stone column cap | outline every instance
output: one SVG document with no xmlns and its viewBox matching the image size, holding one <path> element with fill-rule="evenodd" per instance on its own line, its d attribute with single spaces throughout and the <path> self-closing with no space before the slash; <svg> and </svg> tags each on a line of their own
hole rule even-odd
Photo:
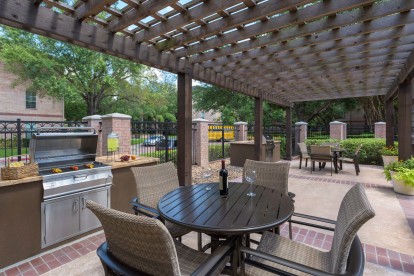
<svg viewBox="0 0 414 276">
<path fill-rule="evenodd" d="M 295 125 L 308 125 L 308 123 L 307 122 L 299 121 L 301 122 L 296 122 Z"/>
<path fill-rule="evenodd" d="M 377 122 L 373 124 L 377 125 L 386 125 L 386 123 L 384 122 Z"/>
<path fill-rule="evenodd" d="M 204 119 L 200 118 L 197 118 L 192 120 L 194 122 L 209 122 L 209 120 Z"/>
<path fill-rule="evenodd" d="M 102 116 L 103 120 L 105 118 L 117 118 L 125 119 L 129 119 L 133 118 L 129 115 L 118 113 L 113 113 L 111 114 L 104 115 Z"/>
<path fill-rule="evenodd" d="M 101 120 L 102 118 L 102 116 L 100 115 L 91 115 L 89 116 L 83 117 L 82 120 Z"/>
<path fill-rule="evenodd" d="M 339 121 L 338 121 L 333 121 L 328 124 L 347 124 Z"/>
<path fill-rule="evenodd" d="M 248 125 L 248 123 L 247 122 L 243 122 L 239 121 L 241 122 L 235 122 L 234 125 Z"/>
</svg>

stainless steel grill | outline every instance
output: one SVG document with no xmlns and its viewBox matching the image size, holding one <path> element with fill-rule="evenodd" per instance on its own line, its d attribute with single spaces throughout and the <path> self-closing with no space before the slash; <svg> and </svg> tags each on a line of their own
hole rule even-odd
<svg viewBox="0 0 414 276">
<path fill-rule="evenodd" d="M 112 183 L 112 175 L 110 166 L 95 161 L 96 155 L 98 136 L 92 128 L 80 127 L 82 128 L 41 128 L 32 138 L 30 144 L 30 160 L 39 164 L 39 172 L 43 179 L 43 201 L 41 206 L 42 216 L 42 248 L 101 226 L 96 218 L 84 205 L 85 199 L 91 199 L 105 206 L 109 206 L 110 190 Z M 58 168 L 62 172 L 51 171 Z M 93 165 L 92 169 L 89 165 Z"/>
</svg>

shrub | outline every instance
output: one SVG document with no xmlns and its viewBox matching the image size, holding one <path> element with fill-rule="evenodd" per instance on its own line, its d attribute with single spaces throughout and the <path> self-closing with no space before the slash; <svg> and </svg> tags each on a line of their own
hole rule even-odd
<svg viewBox="0 0 414 276">
<path fill-rule="evenodd" d="M 357 139 L 349 139 L 340 141 L 336 140 L 327 139 L 323 140 L 315 139 L 308 139 L 304 142 L 308 145 L 306 146 L 315 145 L 319 145 L 323 143 L 330 142 L 340 142 L 340 147 L 346 150 L 342 155 L 346 157 L 352 158 L 355 152 L 357 147 L 362 144 L 359 157 L 359 163 L 362 164 L 378 165 L 382 165 L 382 161 L 381 152 L 385 144 L 385 139 L 371 138 L 359 138 Z"/>
<path fill-rule="evenodd" d="M 391 172 L 396 172 L 393 177 L 397 180 L 403 181 L 406 185 L 413 187 L 414 187 L 414 156 L 409 159 L 404 161 L 393 162 L 388 165 L 384 168 L 385 177 L 388 181 L 391 180 Z"/>
<path fill-rule="evenodd" d="M 209 161 L 213 161 L 216 160 L 221 159 L 223 158 L 222 153 L 222 145 L 220 144 L 209 144 Z M 230 157 L 230 145 L 229 143 L 225 143 L 224 146 L 224 158 L 226 158 Z"/>
<path fill-rule="evenodd" d="M 398 156 L 398 147 L 388 146 L 390 147 L 383 147 L 380 153 L 381 155 L 388 156 Z"/>
</svg>

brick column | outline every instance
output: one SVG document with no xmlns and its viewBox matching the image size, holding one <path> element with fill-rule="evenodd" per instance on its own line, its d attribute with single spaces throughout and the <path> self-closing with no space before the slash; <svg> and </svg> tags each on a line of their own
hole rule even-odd
<svg viewBox="0 0 414 276">
<path fill-rule="evenodd" d="M 196 164 L 200 166 L 204 166 L 208 165 L 209 161 L 208 142 L 208 120 L 207 120 L 199 118 L 198 119 L 194 119 L 193 121 L 196 125 L 195 127 L 196 129 L 194 133 L 194 139 L 193 146 L 195 147 L 194 151 Z"/>
<path fill-rule="evenodd" d="M 375 137 L 375 138 L 379 138 L 384 139 L 386 138 L 386 123 L 384 122 L 378 122 L 374 124 L 375 126 L 375 131 L 374 129 Z"/>
<path fill-rule="evenodd" d="M 238 122 L 234 123 L 235 128 L 234 133 L 234 140 L 237 141 L 246 141 L 249 139 L 247 138 L 248 132 L 248 123 L 246 122 Z"/>
<path fill-rule="evenodd" d="M 82 118 L 82 121 L 87 122 L 88 126 L 88 127 L 93 127 L 98 135 L 98 139 L 96 156 L 98 157 L 103 155 L 102 142 L 102 131 L 100 131 L 101 127 L 102 120 L 102 116 L 98 115 L 93 115 L 89 116 Z"/>
<path fill-rule="evenodd" d="M 102 151 L 103 155 L 107 155 L 107 137 L 111 132 L 115 132 L 119 137 L 119 154 L 131 154 L 131 116 L 123 114 L 117 113 L 112 113 L 114 114 L 109 114 L 102 116 Z"/>
<path fill-rule="evenodd" d="M 341 140 L 345 140 L 346 138 L 346 123 L 341 122 L 337 121 L 332 121 L 334 122 L 330 122 L 330 139 Z"/>
<path fill-rule="evenodd" d="M 346 123 L 342 123 L 343 125 L 343 134 L 344 140 L 347 139 L 347 124 Z"/>
</svg>

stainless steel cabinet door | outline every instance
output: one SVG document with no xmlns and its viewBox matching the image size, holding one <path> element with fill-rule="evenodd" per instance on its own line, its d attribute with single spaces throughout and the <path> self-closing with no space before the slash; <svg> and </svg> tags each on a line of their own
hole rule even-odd
<svg viewBox="0 0 414 276">
<path fill-rule="evenodd" d="M 79 232 L 80 228 L 79 219 L 79 196 L 47 202 L 42 203 L 42 212 L 44 212 L 43 216 L 42 227 L 42 247 L 55 243 L 75 235 Z"/>
<path fill-rule="evenodd" d="M 80 222 L 81 232 L 89 231 L 98 227 L 101 226 L 100 222 L 97 218 L 90 210 L 86 208 L 85 203 L 86 200 L 91 200 L 102 205 L 106 207 L 108 207 L 108 205 L 109 189 L 105 189 L 103 190 L 95 191 L 81 195 L 80 200 L 81 198 L 81 207 Z"/>
</svg>

